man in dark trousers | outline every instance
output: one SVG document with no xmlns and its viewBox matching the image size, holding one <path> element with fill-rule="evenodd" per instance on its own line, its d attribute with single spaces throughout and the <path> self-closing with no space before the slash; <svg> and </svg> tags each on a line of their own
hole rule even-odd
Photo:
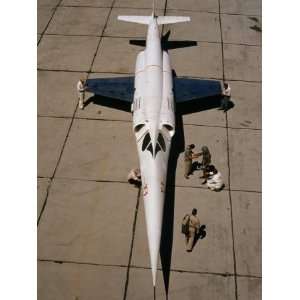
<svg viewBox="0 0 300 300">
<path fill-rule="evenodd" d="M 199 157 L 199 154 L 194 154 L 193 150 L 195 147 L 195 145 L 193 144 L 189 144 L 191 145 L 188 145 L 185 151 L 184 156 L 185 171 L 184 176 L 187 179 L 189 179 L 189 175 L 191 174 L 192 170 L 192 165 L 193 159 Z"/>
</svg>

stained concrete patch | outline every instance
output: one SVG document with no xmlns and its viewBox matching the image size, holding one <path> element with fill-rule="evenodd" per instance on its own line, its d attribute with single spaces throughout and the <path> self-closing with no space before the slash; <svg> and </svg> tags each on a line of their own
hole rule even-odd
<svg viewBox="0 0 300 300">
<path fill-rule="evenodd" d="M 142 50 L 138 47 L 129 44 L 129 40 L 126 38 L 110 38 L 104 37 L 101 41 L 92 69 L 93 72 L 123 73 L 134 73 L 135 67 L 136 57 L 138 52 Z"/>
<path fill-rule="evenodd" d="M 247 16 L 234 15 L 230 15 L 222 14 L 221 17 L 223 36 L 223 42 L 226 43 L 247 44 L 252 45 L 261 45 L 261 32 L 253 29 L 253 26 L 261 27 L 260 23 L 260 18 L 254 18 L 259 21 L 255 21 Z"/>
<path fill-rule="evenodd" d="M 236 129 L 229 129 L 229 149 L 231 177 L 231 187 L 232 189 L 248 191 L 261 191 L 261 132 L 256 130 L 252 130 L 244 129 L 240 130 Z"/>
<path fill-rule="evenodd" d="M 38 48 L 38 68 L 57 70 L 86 71 L 88 71 L 90 67 L 100 38 L 96 37 L 72 36 L 50 36 L 45 35 L 42 40 Z"/>
<path fill-rule="evenodd" d="M 92 120 L 75 120 L 71 129 L 67 143 L 56 176 L 82 179 L 97 180 L 106 180 L 127 182 L 127 175 L 130 170 L 138 166 L 138 160 L 135 139 L 132 130 L 132 126 L 131 122 L 106 121 Z"/>
<path fill-rule="evenodd" d="M 114 0 L 63 0 L 62 3 L 62 5 L 67 6 L 83 6 L 100 7 L 111 7 L 113 3 Z"/>
<path fill-rule="evenodd" d="M 241 0 L 221 0 L 220 3 L 221 13 L 235 14 L 254 15 L 261 15 L 261 0 L 253 0 L 249 1 Z"/>
<path fill-rule="evenodd" d="M 77 83 L 80 78 L 86 78 L 87 74 L 83 73 L 65 72 L 39 71 L 37 76 L 38 80 L 38 85 L 37 107 L 39 115 L 48 116 L 57 116 L 61 117 L 63 116 L 72 117 L 76 107 L 78 101 L 77 98 L 77 91 L 76 87 Z"/>
<path fill-rule="evenodd" d="M 259 83 L 244 82 L 234 81 L 229 82 L 231 87 L 232 95 L 231 100 L 234 104 L 233 108 L 227 112 L 228 122 L 228 127 L 243 128 L 248 128 L 261 129 L 262 116 L 261 115 L 261 108 L 262 104 L 261 99 L 261 84 Z"/>
<path fill-rule="evenodd" d="M 51 181 L 49 178 L 38 178 L 37 181 L 37 219 L 39 218 L 40 214 L 47 196 L 47 193 L 48 187 Z"/>
<path fill-rule="evenodd" d="M 49 177 L 53 176 L 54 171 L 60 155 L 63 145 L 71 120 L 66 119 L 50 118 L 43 118 L 38 118 L 37 132 L 38 138 L 38 147 L 37 151 L 38 155 L 37 159 L 38 171 L 37 170 L 38 176 L 45 177 Z"/>
<path fill-rule="evenodd" d="M 170 58 L 172 66 L 176 72 L 178 76 L 186 76 L 208 78 L 216 78 L 218 79 L 222 77 L 222 61 L 221 57 L 222 53 L 220 44 L 213 43 L 199 42 L 197 46 L 188 48 L 170 50 Z"/>
<path fill-rule="evenodd" d="M 202 12 L 197 12 L 174 10 L 167 10 L 167 16 L 191 16 L 191 22 L 181 23 L 177 24 L 165 25 L 164 32 L 170 30 L 171 34 L 170 36 L 170 40 L 191 40 L 211 42 L 221 42 L 221 38 L 219 20 L 219 15 L 217 14 Z"/>
<path fill-rule="evenodd" d="M 238 277 L 237 279 L 237 283 L 238 299 L 241 300 L 258 300 L 262 299 L 262 294 L 261 287 L 262 289 L 261 279 L 257 278 L 252 278 Z"/>
<path fill-rule="evenodd" d="M 116 99 L 108 99 L 104 97 L 98 98 L 97 102 L 91 102 L 94 98 L 94 94 L 90 93 L 86 93 L 86 98 L 84 110 L 78 109 L 76 113 L 76 117 L 84 118 L 108 120 L 120 120 L 132 122 L 132 116 L 131 112 L 124 111 L 117 109 L 113 108 L 116 101 Z M 100 73 L 91 73 L 88 78 L 108 78 L 121 77 L 134 76 L 132 75 L 127 75 Z M 112 108 L 101 105 L 97 105 L 100 104 L 102 100 L 107 100 L 112 106 Z"/>
<path fill-rule="evenodd" d="M 47 208 L 44 213 L 38 229 L 38 255 L 39 259 L 45 259 L 94 263 L 103 264 L 108 264 L 127 265 L 129 256 L 132 231 L 132 227 L 137 199 L 137 189 L 127 184 L 101 183 L 85 181 L 71 180 L 60 180 L 56 179 L 53 183 L 48 198 Z"/>
<path fill-rule="evenodd" d="M 198 153 L 201 152 L 201 147 L 205 145 L 209 148 L 212 158 L 212 163 L 222 174 L 225 185 L 228 187 L 228 172 L 227 149 L 227 137 L 225 128 L 211 127 L 195 126 L 185 125 L 184 129 L 185 147 L 190 144 L 195 144 L 196 148 L 194 149 L 194 153 Z M 184 152 L 182 152 L 179 157 L 177 162 L 176 175 L 176 186 L 185 186 L 202 187 L 207 189 L 206 185 L 202 185 L 203 179 L 199 179 L 199 176 L 202 176 L 202 171 L 196 171 L 187 179 L 184 178 Z M 201 162 L 201 157 L 197 160 Z"/>
<path fill-rule="evenodd" d="M 234 80 L 257 81 L 261 81 L 261 48 L 257 46 L 234 45 L 224 44 L 224 60 L 225 76 L 227 80 L 234 79 Z"/>
<path fill-rule="evenodd" d="M 139 9 L 146 8 L 151 8 L 152 10 L 152 1 L 146 0 L 139 0 L 137 6 L 137 1 L 135 0 L 116 0 L 114 3 L 114 7 L 118 7 L 137 8 L 141 8 Z M 166 0 L 157 0 L 155 1 L 156 5 L 156 9 L 164 9 Z"/>
<path fill-rule="evenodd" d="M 168 294 L 168 298 L 166 298 L 166 292 L 165 290 L 161 272 L 158 272 L 159 278 L 156 288 L 156 295 L 155 299 L 160 300 L 166 299 L 179 300 L 188 300 L 201 299 L 220 300 L 218 299 L 230 300 L 234 299 L 234 281 L 233 277 L 226 277 L 210 275 L 192 274 L 173 272 L 170 273 L 170 284 Z M 127 297 L 129 299 L 135 300 L 140 299 L 153 299 L 153 290 L 151 278 L 151 270 L 131 269 L 130 273 Z"/>
<path fill-rule="evenodd" d="M 237 272 L 238 274 L 247 275 L 261 276 L 261 194 L 257 193 L 241 192 L 231 192 L 232 201 L 234 234 L 235 242 L 235 249 Z"/>
<path fill-rule="evenodd" d="M 191 188 L 175 188 L 175 196 L 174 217 L 172 217 L 173 213 L 171 203 L 164 220 L 167 231 L 171 230 L 169 222 L 173 220 L 173 231 L 168 233 L 173 237 L 171 254 L 166 242 L 167 236 L 162 242 L 162 246 L 168 254 L 162 259 L 166 261 L 168 256 L 172 256 L 171 265 L 171 269 L 199 272 L 208 272 L 233 273 L 233 255 L 229 199 L 228 192 L 216 193 L 201 189 Z M 142 201 L 139 208 L 135 237 L 133 254 L 132 265 L 140 267 L 150 267 L 150 263 L 144 213 L 144 206 Z M 201 224 L 206 226 L 206 237 L 198 241 L 191 253 L 186 253 L 185 242 L 185 238 L 181 231 L 181 221 L 184 215 L 191 212 L 192 208 L 197 208 Z M 173 200 L 168 198 L 170 204 Z M 163 266 L 166 263 L 162 262 Z"/>
<path fill-rule="evenodd" d="M 178 0 L 168 0 L 167 3 L 167 9 L 189 10 L 196 11 L 200 11 L 217 12 L 219 11 L 219 7 L 218 0 L 205 0 L 201 1 L 195 0 L 184 0 L 186 1 Z"/>
<path fill-rule="evenodd" d="M 54 16 L 46 32 L 48 34 L 75 35 L 95 35 L 100 36 L 104 28 L 109 11 L 109 8 L 73 7 L 58 7 Z"/>
<path fill-rule="evenodd" d="M 122 298 L 124 291 L 124 286 L 126 275 L 126 269 L 113 267 L 101 266 L 94 266 L 74 264 L 61 264 L 50 262 L 38 262 L 37 274 L 38 278 L 37 295 L 38 299 L 47 300 L 67 300 L 65 299 L 76 300 L 85 299 L 94 300 L 105 299 L 118 300 Z"/>
<path fill-rule="evenodd" d="M 37 33 L 42 34 L 45 29 L 51 18 L 55 10 L 55 9 L 51 7 L 46 6 L 44 7 L 38 7 L 37 16 Z"/>
<path fill-rule="evenodd" d="M 128 37 L 136 37 L 145 38 L 147 34 L 147 26 L 134 23 L 131 23 L 118 20 L 117 17 L 120 15 L 130 15 L 147 16 L 151 16 L 152 10 L 150 9 L 114 8 L 111 13 L 104 34 L 105 36 Z M 157 14 L 161 15 L 164 11 L 158 9 Z M 143 48 L 135 46 L 141 50 Z M 161 32 L 161 25 L 159 29 Z"/>
</svg>

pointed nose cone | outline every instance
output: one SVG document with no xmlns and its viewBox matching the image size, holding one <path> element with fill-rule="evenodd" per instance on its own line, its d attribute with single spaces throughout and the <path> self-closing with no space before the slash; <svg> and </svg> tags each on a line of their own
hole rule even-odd
<svg viewBox="0 0 300 300">
<path fill-rule="evenodd" d="M 145 211 L 147 232 L 148 240 L 148 244 L 150 256 L 150 260 L 152 272 L 153 285 L 155 286 L 156 282 L 156 277 L 160 245 L 162 225 L 163 210 L 164 198 L 164 192 L 161 190 L 160 179 L 161 178 L 158 173 L 159 166 L 157 166 L 149 172 L 148 185 L 148 193 L 144 197 L 144 205 Z"/>
</svg>

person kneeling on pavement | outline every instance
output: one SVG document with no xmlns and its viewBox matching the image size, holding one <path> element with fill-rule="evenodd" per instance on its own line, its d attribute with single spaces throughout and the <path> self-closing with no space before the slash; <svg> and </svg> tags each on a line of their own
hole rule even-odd
<svg viewBox="0 0 300 300">
<path fill-rule="evenodd" d="M 207 185 L 210 190 L 215 191 L 220 191 L 224 186 L 222 175 L 212 164 L 210 167 L 209 165 L 208 172 Z"/>
<path fill-rule="evenodd" d="M 133 169 L 129 172 L 128 177 L 128 182 L 131 184 L 133 184 L 138 187 L 141 185 L 141 173 L 139 168 L 135 168 L 137 169 Z"/>
</svg>

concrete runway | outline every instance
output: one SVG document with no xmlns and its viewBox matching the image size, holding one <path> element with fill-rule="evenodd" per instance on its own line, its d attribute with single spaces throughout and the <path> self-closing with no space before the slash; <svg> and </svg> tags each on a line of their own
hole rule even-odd
<svg viewBox="0 0 300 300">
<path fill-rule="evenodd" d="M 130 38 L 145 38 L 147 27 L 116 21 L 118 14 L 151 15 L 152 0 L 38 0 L 38 228 L 38 300 L 154 299 L 148 250 L 142 198 L 138 189 L 127 183 L 127 174 L 131 168 L 138 166 L 137 152 L 131 124 L 131 114 L 91 103 L 82 111 L 77 106 L 76 84 L 79 78 L 126 76 L 133 73 L 137 53 L 142 48 L 128 44 Z M 191 23 L 163 26 L 164 33 L 171 29 L 170 40 L 197 40 L 197 46 L 170 51 L 172 65 L 178 76 L 224 80 L 230 82 L 234 107 L 226 113 L 215 108 L 183 116 L 183 132 L 185 144 L 194 143 L 198 151 L 203 144 L 211 150 L 213 162 L 224 176 L 226 188 L 218 193 L 209 191 L 201 182 L 198 171 L 186 181 L 183 176 L 183 152 L 178 157 L 174 186 L 169 186 L 170 194 L 166 209 L 162 257 L 163 272 L 159 271 L 155 299 L 261 300 L 261 5 L 260 0 L 157 0 L 159 15 L 189 15 L 192 19 Z M 192 253 L 185 253 L 184 237 L 180 232 L 181 218 L 193 208 L 197 208 L 201 223 L 206 225 L 206 237 L 198 241 Z"/>
</svg>

